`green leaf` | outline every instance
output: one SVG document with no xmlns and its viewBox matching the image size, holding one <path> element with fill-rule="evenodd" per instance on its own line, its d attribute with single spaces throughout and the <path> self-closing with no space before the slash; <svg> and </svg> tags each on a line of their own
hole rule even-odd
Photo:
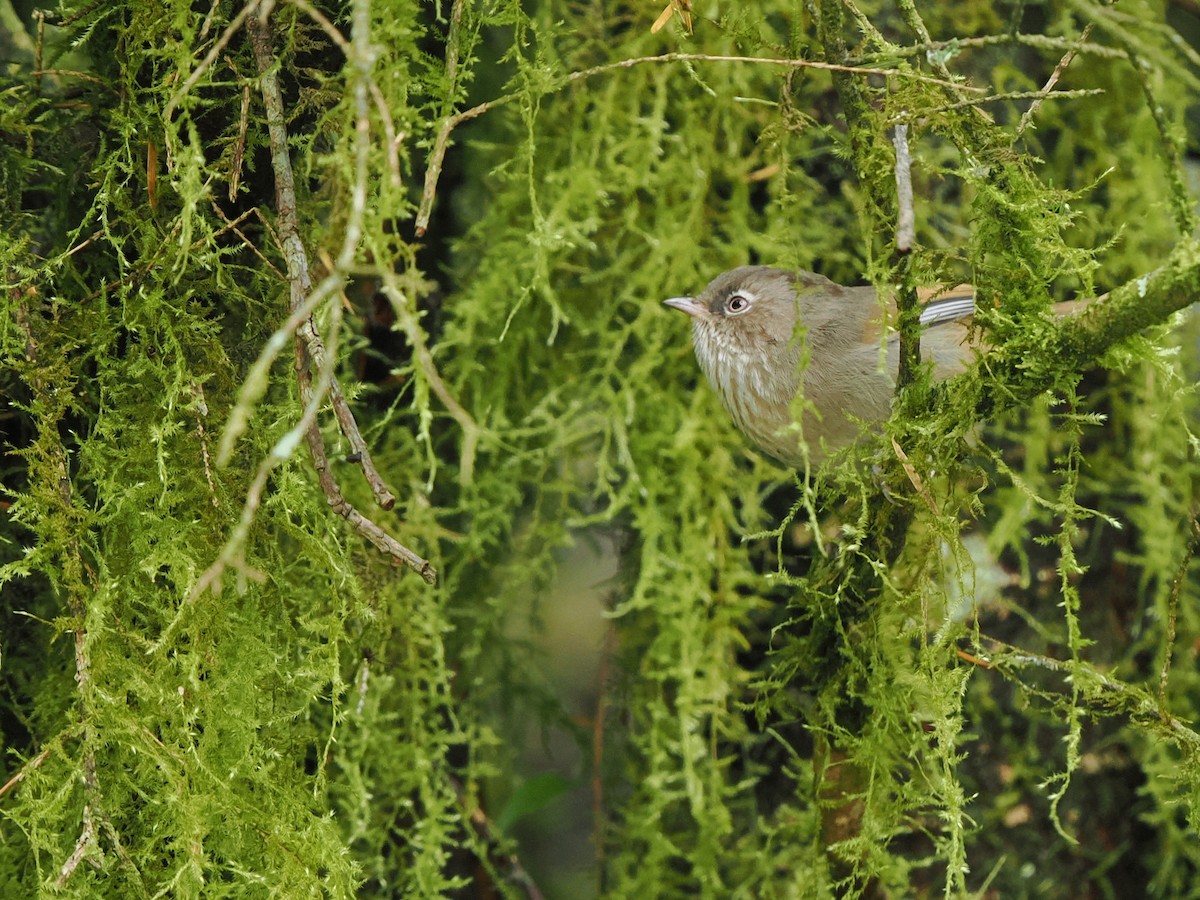
<svg viewBox="0 0 1200 900">
<path fill-rule="evenodd" d="M 563 794 L 572 787 L 572 782 L 555 773 L 544 773 L 530 778 L 518 787 L 500 813 L 495 823 L 501 831 L 506 832 L 519 820 L 543 808 Z"/>
</svg>

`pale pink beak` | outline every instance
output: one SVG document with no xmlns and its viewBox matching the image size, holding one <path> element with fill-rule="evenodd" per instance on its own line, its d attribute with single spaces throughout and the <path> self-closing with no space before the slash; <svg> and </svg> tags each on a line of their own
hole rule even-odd
<svg viewBox="0 0 1200 900">
<path fill-rule="evenodd" d="M 709 313 L 708 309 L 696 299 L 691 297 L 677 297 L 668 299 L 663 301 L 664 305 L 680 310 L 688 315 L 698 319 L 707 317 Z"/>
</svg>

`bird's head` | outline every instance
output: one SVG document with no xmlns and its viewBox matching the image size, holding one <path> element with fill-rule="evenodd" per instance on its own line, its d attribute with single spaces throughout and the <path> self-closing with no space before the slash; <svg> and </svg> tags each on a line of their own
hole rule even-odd
<svg viewBox="0 0 1200 900">
<path fill-rule="evenodd" d="M 797 296 L 791 272 L 764 266 L 742 266 L 719 275 L 697 297 L 679 297 L 663 301 L 666 305 L 692 316 L 694 339 L 697 355 L 705 369 L 723 359 L 732 364 L 751 364 L 786 350 L 795 335 L 798 315 Z"/>
</svg>

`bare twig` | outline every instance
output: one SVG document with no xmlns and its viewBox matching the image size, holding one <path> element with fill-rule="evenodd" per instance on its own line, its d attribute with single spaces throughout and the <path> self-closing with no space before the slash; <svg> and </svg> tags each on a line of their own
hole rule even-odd
<svg viewBox="0 0 1200 900">
<path fill-rule="evenodd" d="M 366 208 L 367 170 L 370 159 L 370 133 L 366 81 L 370 78 L 371 54 L 366 44 L 369 23 L 360 23 L 363 34 L 354 41 L 365 45 L 355 48 L 355 67 L 359 69 L 354 87 L 355 109 L 355 176 L 347 220 L 335 268 L 314 290 L 308 270 L 308 256 L 296 217 L 295 183 L 283 113 L 283 96 L 274 70 L 275 60 L 258 19 L 251 19 L 249 27 L 257 56 L 270 137 L 280 229 L 280 247 L 287 262 L 292 314 L 282 330 L 276 331 L 246 379 L 239 400 L 231 414 L 216 458 L 224 463 L 232 452 L 234 441 L 246 426 L 252 404 L 265 388 L 267 370 L 294 330 L 302 337 L 314 366 L 325 367 L 325 349 L 312 322 L 312 312 L 342 286 L 345 271 L 352 265 L 362 233 L 362 217 Z M 382 509 L 391 509 L 397 502 L 382 480 L 336 377 L 329 380 L 330 402 L 353 456 Z"/>
<path fill-rule="evenodd" d="M 43 61 L 44 33 L 46 18 L 46 13 L 41 10 L 35 10 L 32 15 L 37 22 L 37 39 L 35 43 L 34 71 L 42 71 Z"/>
<path fill-rule="evenodd" d="M 55 887 L 59 889 L 63 888 L 80 863 L 91 854 L 99 851 L 95 825 L 90 805 L 85 804 L 83 811 L 83 828 L 72 853 L 64 863 L 54 883 Z"/>
<path fill-rule="evenodd" d="M 897 193 L 897 219 L 895 249 L 892 260 L 901 275 L 901 281 L 896 296 L 900 332 L 898 369 L 895 390 L 900 393 L 915 379 L 921 360 L 919 299 L 913 283 L 911 261 L 908 256 L 915 240 L 915 218 L 907 124 L 897 124 L 892 132 L 896 156 L 895 173 Z M 920 482 L 899 444 L 892 440 L 895 450 L 910 479 L 937 515 L 936 507 Z"/>
<path fill-rule="evenodd" d="M 374 522 L 364 516 L 345 499 L 331 473 L 322 437 L 318 428 L 309 428 L 305 435 L 321 487 L 331 508 L 377 548 L 415 571 L 430 585 L 436 583 L 437 573 L 432 564 L 404 546 Z M 309 390 L 304 387 L 309 376 L 306 371 L 301 377 L 302 391 Z"/>
<path fill-rule="evenodd" d="M 1030 99 L 1047 100 L 1059 100 L 1098 95 L 1105 93 L 1104 88 L 1087 88 L 1047 92 L 1040 91 L 1022 91 L 1004 92 L 981 97 L 970 98 L 939 106 L 925 107 L 920 110 L 920 117 L 924 119 L 937 114 L 1000 101 Z M 911 112 L 905 111 L 900 114 L 893 116 L 891 121 L 896 123 L 909 122 L 913 117 Z"/>
<path fill-rule="evenodd" d="M 384 126 L 386 139 L 386 150 L 392 186 L 398 189 L 403 186 L 399 160 L 399 148 L 405 135 L 397 133 L 391 112 L 381 91 L 373 79 L 369 85 L 371 94 Z"/>
<path fill-rule="evenodd" d="M 977 656 L 961 649 L 956 648 L 956 655 L 961 659 L 969 663 L 978 667 L 988 669 L 994 665 L 987 657 Z"/>
<path fill-rule="evenodd" d="M 230 220 L 227 215 L 214 200 L 210 205 L 214 212 L 225 224 L 223 228 L 214 233 L 213 238 L 217 237 L 227 231 L 234 233 L 248 250 L 252 253 L 280 279 L 284 280 L 286 276 L 279 268 L 258 249 L 257 245 L 246 236 L 238 226 L 245 220 L 251 216 L 257 217 L 274 239 L 273 229 L 256 206 L 245 211 L 234 220 Z M 196 249 L 202 244 L 199 240 L 191 249 Z"/>
<path fill-rule="evenodd" d="M 1161 708 L 1166 710 L 1169 678 L 1177 627 L 1178 605 L 1183 586 L 1186 581 L 1188 569 L 1200 538 L 1200 523 L 1194 515 L 1189 523 L 1189 535 L 1182 558 L 1174 576 L 1168 598 L 1167 631 L 1164 641 L 1164 656 L 1159 680 L 1158 701 Z"/>
<path fill-rule="evenodd" d="M 327 389 L 340 425 L 378 502 L 386 509 L 394 505 L 394 498 L 383 484 L 332 371 L 332 365 L 310 316 L 319 304 L 341 289 L 345 270 L 353 263 L 361 236 L 366 201 L 369 155 L 369 84 L 371 60 L 367 3 L 363 0 L 354 5 L 352 60 L 355 68 L 354 95 L 356 119 L 355 178 L 351 193 L 351 206 L 335 268 L 314 291 L 311 280 L 307 252 L 299 234 L 294 177 L 290 162 L 282 96 L 266 24 L 252 18 L 247 24 L 261 80 L 261 89 L 267 116 L 273 170 L 275 174 L 280 244 L 287 263 L 292 313 L 287 323 L 303 346 L 296 349 L 302 394 L 307 394 L 305 412 L 299 424 L 280 440 L 259 471 L 280 453 L 291 454 L 302 424 L 323 491 L 334 510 L 373 544 L 419 573 L 430 584 L 437 578 L 431 564 L 399 543 L 346 501 L 328 469 L 328 461 L 314 415 Z M 260 356 L 273 358 L 286 338 L 277 331 Z M 317 386 L 310 384 L 309 364 L 318 370 Z M 336 316 L 341 310 L 334 303 Z"/>
<path fill-rule="evenodd" d="M 984 638 L 1002 652 L 990 659 L 984 658 L 985 667 L 1019 683 L 1014 670 L 1025 668 L 1036 668 L 1068 675 L 1074 688 L 1084 681 L 1096 687 L 1082 690 L 1082 696 L 1092 710 L 1121 712 L 1138 721 L 1158 723 L 1191 752 L 1200 752 L 1200 735 L 1185 722 L 1174 716 L 1143 689 L 1115 680 L 1076 660 L 1066 661 L 1043 655 L 1027 652 L 992 638 Z M 1113 698 L 1114 703 L 1101 702 L 1106 697 Z"/>
<path fill-rule="evenodd" d="M 911 158 L 908 142 L 908 127 L 904 123 L 894 126 L 893 141 L 896 153 L 895 173 L 897 188 L 897 220 L 896 249 L 901 253 L 909 253 L 915 238 L 915 216 L 913 204 L 913 192 L 911 176 Z"/>
<path fill-rule="evenodd" d="M 459 426 L 463 434 L 463 442 L 460 454 L 460 466 L 459 481 L 464 484 L 470 484 L 473 478 L 474 459 L 482 430 L 465 408 L 459 403 L 443 380 L 425 340 L 424 333 L 396 280 L 395 274 L 389 270 L 381 270 L 385 292 L 397 316 L 397 321 L 413 349 L 413 357 L 432 390 Z"/>
<path fill-rule="evenodd" d="M 147 199 L 151 211 L 156 211 L 158 206 L 157 193 L 157 150 L 155 144 L 151 141 L 146 144 L 147 154 L 146 170 L 147 180 Z"/>
<path fill-rule="evenodd" d="M 1079 52 L 1102 59 L 1127 59 L 1125 50 L 1101 44 L 1039 34 L 1004 33 L 946 40 L 929 40 L 899 47 L 892 46 L 880 52 L 847 58 L 843 61 L 848 65 L 869 66 L 886 63 L 894 60 L 945 55 L 951 57 L 965 50 L 1010 45 L 1027 46 L 1038 50 L 1059 52 L 1074 49 Z"/>
<path fill-rule="evenodd" d="M 894 450 L 910 482 L 918 494 L 935 517 L 940 517 L 940 511 L 936 502 L 923 479 L 912 464 L 907 455 L 898 442 L 893 438 L 891 442 Z"/>
<path fill-rule="evenodd" d="M 500 855 L 502 842 L 496 828 L 478 803 L 469 801 L 464 785 L 451 775 L 450 780 L 460 806 L 467 812 L 475 832 L 482 840 L 485 846 L 496 855 Z M 504 862 L 507 867 L 507 878 L 523 889 L 528 900 L 543 900 L 543 895 L 517 856 L 510 852 L 504 854 Z M 490 866 L 490 860 L 480 860 Z"/>
<path fill-rule="evenodd" d="M 892 68 L 877 68 L 837 64 L 801 59 L 773 58 L 683 53 L 669 53 L 656 56 L 630 58 L 570 73 L 561 80 L 555 90 L 596 75 L 649 63 L 688 62 L 710 62 L 743 63 L 823 70 L 868 76 L 888 75 L 913 79 L 975 93 L 985 93 L 984 89 Z M 424 235 L 428 227 L 437 186 L 450 135 L 458 126 L 492 109 L 517 99 L 521 94 L 513 92 L 444 118 L 430 154 L 421 201 L 415 223 L 415 233 L 420 236 Z"/>
<path fill-rule="evenodd" d="M 64 258 L 68 258 L 85 249 L 104 235 L 103 230 L 98 230 L 92 234 L 89 238 L 74 246 L 64 254 Z"/>
<path fill-rule="evenodd" d="M 228 189 L 228 198 L 231 203 L 236 202 L 242 172 L 246 142 L 251 94 L 249 81 L 243 81 L 237 133 L 234 145 Z M 226 62 L 238 80 L 242 80 L 241 74 L 231 57 L 226 56 Z"/>
<path fill-rule="evenodd" d="M 459 58 L 459 38 L 463 8 L 463 0 L 454 0 L 450 17 L 450 25 L 447 37 L 445 67 L 449 87 L 447 91 L 447 107 L 427 165 L 422 198 L 415 223 L 415 233 L 419 238 L 425 234 L 431 213 L 436 186 L 440 176 L 450 133 L 456 125 L 455 120 L 466 121 L 458 118 L 461 114 L 451 114 L 449 107 L 454 101 Z"/>
<path fill-rule="evenodd" d="M 357 702 L 355 708 L 355 715 L 361 717 L 364 713 L 367 697 L 370 673 L 371 654 L 364 648 L 364 655 L 360 665 L 356 683 Z"/>
<path fill-rule="evenodd" d="M 25 763 L 23 767 L 12 775 L 0 789 L 0 799 L 27 777 L 29 773 L 39 768 L 52 751 L 53 745 L 48 745 L 37 755 Z"/>
<path fill-rule="evenodd" d="M 355 81 L 356 129 L 356 169 L 350 208 L 335 269 L 314 292 L 309 271 L 308 254 L 300 236 L 297 216 L 295 183 L 288 150 L 282 95 L 274 69 L 275 61 L 263 25 L 252 19 L 249 26 L 262 81 L 262 91 L 266 108 L 275 177 L 281 248 L 287 261 L 293 312 L 310 305 L 313 310 L 342 287 L 345 271 L 353 262 L 362 233 L 362 220 L 366 205 L 369 155 L 369 127 L 366 79 L 369 75 L 370 59 L 369 48 L 364 48 L 357 65 L 360 71 Z M 351 447 L 351 455 L 358 463 L 380 506 L 390 510 L 396 502 L 374 465 L 370 453 L 336 379 L 331 377 L 328 390 L 337 420 Z M 326 367 L 325 350 L 309 314 L 297 320 L 295 313 L 288 321 L 289 331 L 293 328 L 304 340 L 308 354 L 318 369 Z M 220 459 L 228 459 L 232 441 L 249 416 L 243 395 L 222 441 Z M 278 331 L 268 347 L 282 349 Z M 365 33 L 355 41 L 367 39 L 369 22 L 360 24 Z"/>
<path fill-rule="evenodd" d="M 200 444 L 203 465 L 210 494 L 210 499 L 214 508 L 219 509 L 220 504 L 212 471 L 206 431 L 204 427 L 204 418 L 208 413 L 208 409 L 204 395 L 202 383 L 193 382 L 191 386 L 196 399 L 196 406 L 197 434 Z"/>
<path fill-rule="evenodd" d="M 447 37 L 446 64 L 446 73 L 449 84 L 447 96 L 453 97 L 457 86 L 458 68 L 460 53 L 460 35 L 464 4 L 463 0 L 454 0 L 451 10 L 449 31 Z"/>
<path fill-rule="evenodd" d="M 221 0 L 211 0 L 210 4 L 210 8 L 203 21 L 197 37 L 198 42 L 203 42 L 207 37 L 218 13 Z"/>
<path fill-rule="evenodd" d="M 163 111 L 163 119 L 169 123 L 177 106 L 209 69 L 245 22 L 258 11 L 260 4 L 254 0 L 249 0 L 234 17 L 205 56 L 167 103 Z"/>
<path fill-rule="evenodd" d="M 1020 119 L 1016 131 L 1016 137 L 1021 136 L 1031 123 L 1033 118 L 1046 96 L 1051 93 L 1065 71 L 1075 57 L 1079 49 L 1087 40 L 1091 33 L 1094 23 L 1089 22 L 1082 32 L 1077 40 L 1064 54 L 1041 90 Z"/>
<path fill-rule="evenodd" d="M 681 24 L 688 35 L 693 34 L 693 26 L 691 0 L 670 0 L 666 8 L 651 27 L 651 33 L 656 33 L 664 27 L 674 13 L 678 13 Z"/>
<path fill-rule="evenodd" d="M 39 77 L 48 75 L 70 77 L 91 82 L 111 89 L 111 82 L 90 73 L 75 70 L 61 69 L 39 69 L 32 70 L 29 74 L 35 77 Z"/>
<path fill-rule="evenodd" d="M 741 63 L 778 66 L 796 69 L 805 68 L 866 76 L 894 76 L 946 87 L 951 87 L 975 93 L 986 93 L 985 89 L 976 87 L 957 81 L 941 79 L 895 68 L 876 68 L 803 59 L 681 53 L 669 53 L 656 56 L 630 58 L 596 66 L 571 73 L 564 78 L 564 85 L 614 70 L 628 68 L 647 63 L 684 61 Z"/>
<path fill-rule="evenodd" d="M 88 607 L 85 600 L 85 579 L 92 573 L 84 560 L 79 539 L 72 535 L 61 555 L 62 579 L 73 624 L 75 675 L 79 699 L 83 755 L 82 762 L 85 798 L 81 834 L 71 855 L 64 863 L 55 884 L 62 888 L 83 859 L 95 852 L 100 852 L 92 812 L 100 797 L 97 776 L 94 744 L 95 730 L 91 717 L 92 700 L 94 689 L 87 643 Z M 25 303 L 26 297 L 18 297 L 15 309 L 15 319 L 25 338 L 25 356 L 32 365 L 31 387 L 40 395 L 49 389 L 43 370 L 39 369 L 39 345 Z M 73 506 L 71 482 L 67 465 L 67 452 L 59 439 L 51 444 L 52 466 L 57 481 L 58 510 L 69 516 Z M 35 764 L 22 770 L 22 775 L 40 765 L 48 750 L 38 757 Z M 57 435 L 56 422 L 42 422 L 52 435 Z"/>
</svg>

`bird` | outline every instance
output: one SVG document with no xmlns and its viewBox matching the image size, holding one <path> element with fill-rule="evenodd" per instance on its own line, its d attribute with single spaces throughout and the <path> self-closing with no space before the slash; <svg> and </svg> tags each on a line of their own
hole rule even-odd
<svg viewBox="0 0 1200 900">
<path fill-rule="evenodd" d="M 698 364 L 736 426 L 764 452 L 790 468 L 819 467 L 832 453 L 855 442 L 865 429 L 879 424 L 889 416 L 899 358 L 899 334 L 888 322 L 895 304 L 881 304 L 873 286 L 845 287 L 813 272 L 756 265 L 735 268 L 716 276 L 698 296 L 668 298 L 663 304 L 691 316 L 694 351 Z M 976 357 L 969 324 L 975 311 L 975 290 L 968 284 L 939 291 L 920 309 L 921 359 L 931 363 L 933 380 L 942 380 L 964 370 Z"/>
</svg>

